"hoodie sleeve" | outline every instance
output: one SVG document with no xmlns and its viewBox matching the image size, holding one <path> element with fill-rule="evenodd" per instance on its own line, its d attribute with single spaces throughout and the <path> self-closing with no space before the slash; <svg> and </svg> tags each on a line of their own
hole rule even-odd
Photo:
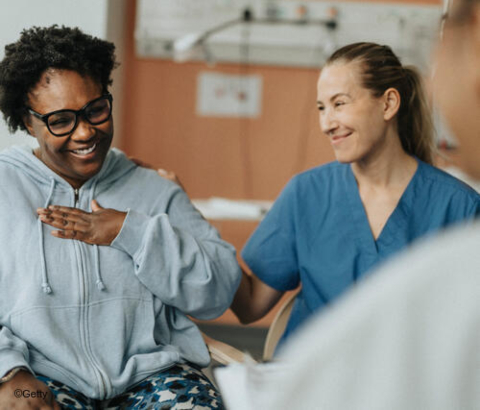
<svg viewBox="0 0 480 410">
<path fill-rule="evenodd" d="M 28 368 L 31 373 L 34 373 L 28 364 L 29 354 L 26 343 L 13 334 L 7 327 L 0 325 L 0 378 L 4 376 L 7 372 L 13 368 L 22 366 Z"/>
<path fill-rule="evenodd" d="M 232 246 L 220 239 L 218 233 L 201 215 L 193 206 L 187 196 L 180 188 L 176 187 L 169 204 L 166 213 L 150 216 L 135 211 L 129 210 L 121 230 L 110 246 L 123 251 L 132 257 L 135 267 L 135 273 L 141 282 L 166 304 L 177 308 L 198 319 L 207 320 L 220 316 L 230 305 L 241 278 L 241 272 L 236 259 L 235 250 Z"/>
</svg>

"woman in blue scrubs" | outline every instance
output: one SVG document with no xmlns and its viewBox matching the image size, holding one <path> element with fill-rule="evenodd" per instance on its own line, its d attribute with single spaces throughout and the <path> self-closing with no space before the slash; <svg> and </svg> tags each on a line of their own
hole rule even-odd
<svg viewBox="0 0 480 410">
<path fill-rule="evenodd" d="M 288 183 L 270 211 L 249 240 L 242 252 L 243 259 L 254 274 L 245 274 L 231 307 L 242 323 L 250 323 L 263 317 L 278 301 L 284 292 L 301 286 L 283 340 L 287 337 L 313 313 L 323 309 L 385 259 L 408 246 L 417 239 L 434 233 L 449 225 L 474 218 L 480 214 L 480 196 L 471 188 L 440 170 L 432 166 L 433 133 L 430 115 L 418 73 L 411 68 L 403 66 L 389 47 L 370 43 L 357 43 L 341 48 L 332 55 L 320 73 L 317 90 L 320 130 L 330 140 L 337 161 L 300 173 Z"/>
</svg>

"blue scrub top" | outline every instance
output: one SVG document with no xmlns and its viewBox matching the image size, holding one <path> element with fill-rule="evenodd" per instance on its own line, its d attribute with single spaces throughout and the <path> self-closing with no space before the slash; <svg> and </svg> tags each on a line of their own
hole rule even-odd
<svg viewBox="0 0 480 410">
<path fill-rule="evenodd" d="M 364 276 L 376 265 L 421 237 L 458 222 L 475 218 L 480 212 L 480 195 L 470 187 L 448 174 L 417 159 L 419 166 L 378 238 L 374 239 L 359 193 L 356 181 L 350 165 L 333 162 L 307 171 L 296 176 L 287 184 L 272 208 L 249 239 L 242 252 L 242 257 L 255 275 L 272 288 L 282 291 L 296 289 L 301 283 L 302 289 L 296 300 L 282 341 L 308 317 L 334 300 L 360 278 Z"/>
</svg>

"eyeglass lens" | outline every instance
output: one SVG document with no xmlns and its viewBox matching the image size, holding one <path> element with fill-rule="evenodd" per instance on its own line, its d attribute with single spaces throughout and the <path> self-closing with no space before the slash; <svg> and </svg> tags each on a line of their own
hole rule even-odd
<svg viewBox="0 0 480 410">
<path fill-rule="evenodd" d="M 92 102 L 86 106 L 83 112 L 84 117 L 91 125 L 97 125 L 106 121 L 110 117 L 111 107 L 110 100 L 106 97 Z M 71 111 L 62 111 L 64 112 L 55 113 L 48 117 L 48 127 L 53 134 L 68 134 L 73 130 L 76 124 L 76 113 Z"/>
</svg>

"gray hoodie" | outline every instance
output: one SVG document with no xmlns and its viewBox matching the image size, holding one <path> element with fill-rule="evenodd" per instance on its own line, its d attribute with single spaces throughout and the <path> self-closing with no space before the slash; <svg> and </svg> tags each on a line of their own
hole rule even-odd
<svg viewBox="0 0 480 410">
<path fill-rule="evenodd" d="M 155 171 L 136 166 L 115 148 L 110 151 L 100 172 L 84 184 L 76 195 L 72 187 L 33 155 L 28 147 L 14 147 L 0 153 L 0 376 L 15 366 L 25 366 L 35 373 L 42 374 L 66 384 L 91 398 L 102 399 L 114 397 L 140 380 L 177 362 L 188 361 L 205 367 L 209 362 L 209 356 L 199 331 L 187 315 L 200 319 L 212 319 L 222 314 L 230 304 L 241 277 L 233 247 L 221 240 L 216 230 L 204 220 L 192 205 L 185 193 L 175 184 L 158 176 Z M 121 231 L 110 246 L 90 245 L 80 241 L 57 238 L 49 233 L 54 228 L 40 222 L 35 209 L 53 204 L 80 208 L 89 211 L 91 199 L 96 199 L 101 206 L 128 212 Z"/>
</svg>

